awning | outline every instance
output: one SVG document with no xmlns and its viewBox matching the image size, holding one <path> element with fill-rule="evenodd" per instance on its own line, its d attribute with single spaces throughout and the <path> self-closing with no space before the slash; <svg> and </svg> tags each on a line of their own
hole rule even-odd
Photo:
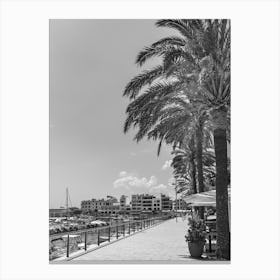
<svg viewBox="0 0 280 280">
<path fill-rule="evenodd" d="M 216 190 L 210 190 L 212 191 L 203 192 L 187 196 L 183 198 L 182 199 L 187 202 L 190 206 L 216 206 Z M 229 224 L 229 228 L 231 231 L 231 188 L 228 188 L 228 206 Z"/>
<path fill-rule="evenodd" d="M 191 206 L 215 206 L 216 204 L 216 190 L 210 190 L 210 191 L 198 193 L 191 195 L 189 195 L 183 198 L 184 201 Z M 228 187 L 229 204 L 230 203 L 231 191 L 230 187 L 229 189 Z"/>
</svg>

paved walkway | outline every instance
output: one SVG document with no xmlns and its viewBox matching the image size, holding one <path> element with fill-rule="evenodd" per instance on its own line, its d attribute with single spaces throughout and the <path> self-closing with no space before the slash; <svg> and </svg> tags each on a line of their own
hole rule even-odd
<svg viewBox="0 0 280 280">
<path fill-rule="evenodd" d="M 189 254 L 186 241 L 185 243 L 185 236 L 187 229 L 187 219 L 178 218 L 176 223 L 176 219 L 169 220 L 161 224 L 114 243 L 108 245 L 97 250 L 88 253 L 76 258 L 69 262 L 91 261 L 93 263 L 103 261 L 155 261 L 170 261 L 174 262 L 181 261 L 195 261 L 189 257 Z"/>
</svg>

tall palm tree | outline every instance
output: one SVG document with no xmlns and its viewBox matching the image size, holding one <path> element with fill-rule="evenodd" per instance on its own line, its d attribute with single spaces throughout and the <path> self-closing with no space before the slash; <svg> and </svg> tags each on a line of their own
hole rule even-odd
<svg viewBox="0 0 280 280">
<path fill-rule="evenodd" d="M 133 124 L 140 127 L 135 140 L 141 139 L 147 133 L 154 123 L 156 113 L 163 108 L 164 99 L 171 94 L 176 95 L 184 90 L 191 105 L 199 104 L 201 112 L 206 112 L 211 119 L 214 133 L 214 141 L 216 160 L 216 192 L 218 251 L 221 257 L 230 259 L 230 251 L 227 185 L 228 181 L 227 166 L 227 120 L 230 102 L 230 22 L 226 20 L 160 20 L 155 24 L 160 27 L 169 27 L 178 31 L 181 35 L 162 39 L 140 52 L 136 61 L 140 66 L 144 64 L 146 60 L 156 56 L 162 57 L 163 64 L 136 76 L 126 87 L 124 94 L 134 101 L 130 104 L 137 102 L 138 106 L 129 106 L 127 121 L 125 127 L 125 131 Z M 146 86 L 150 87 L 146 93 L 138 97 L 141 89 Z M 142 102 L 141 112 L 135 110 L 139 105 L 139 98 Z M 169 137 L 165 136 L 161 138 L 160 144 Z"/>
<path fill-rule="evenodd" d="M 189 194 L 197 193 L 197 176 L 196 165 L 195 161 L 196 153 L 193 138 L 187 145 L 182 145 L 181 148 L 175 148 L 172 153 L 174 156 L 172 160 L 171 167 L 173 167 L 173 173 L 177 183 L 181 191 L 188 191 Z M 192 186 L 189 189 L 188 185 Z"/>
</svg>

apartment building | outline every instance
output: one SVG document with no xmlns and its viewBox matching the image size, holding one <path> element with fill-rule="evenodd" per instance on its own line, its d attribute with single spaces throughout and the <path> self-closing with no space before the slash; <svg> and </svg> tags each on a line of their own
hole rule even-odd
<svg viewBox="0 0 280 280">
<path fill-rule="evenodd" d="M 81 209 L 83 213 L 96 212 L 103 214 L 115 214 L 119 213 L 124 214 L 130 214 L 128 213 L 136 214 L 142 212 L 150 212 L 169 211 L 176 207 L 172 204 L 172 200 L 167 196 L 161 193 L 160 197 L 156 197 L 150 194 L 133 194 L 131 197 L 131 202 L 128 206 L 126 200 L 127 197 L 123 194 L 120 198 L 120 203 L 116 198 L 111 196 L 107 196 L 107 198 L 97 199 L 85 200 L 81 202 Z M 184 201 L 178 201 L 178 209 L 182 209 Z"/>
<path fill-rule="evenodd" d="M 154 199 L 156 198 L 152 195 L 145 194 L 141 196 L 142 200 L 142 211 L 148 212 L 152 212 L 153 208 L 153 199 Z"/>
<path fill-rule="evenodd" d="M 92 201 L 90 200 L 85 200 L 81 202 L 81 208 L 82 212 L 86 213 L 91 211 L 92 210 L 92 206 L 90 205 L 92 205 Z"/>
<path fill-rule="evenodd" d="M 126 203 L 126 198 L 128 198 L 124 195 L 123 194 L 120 198 L 120 207 L 122 210 L 126 209 L 127 204 Z"/>
<path fill-rule="evenodd" d="M 81 202 L 81 208 L 82 212 L 86 213 L 91 212 L 109 213 L 112 212 L 115 214 L 120 208 L 120 206 L 117 199 L 116 198 L 108 195 L 106 199 L 102 198 L 103 199 L 97 199 L 85 200 Z"/>
<path fill-rule="evenodd" d="M 154 195 L 146 194 L 133 194 L 131 200 L 131 208 L 132 212 L 155 212 L 165 210 L 172 210 L 172 200 L 167 196 L 162 194 L 160 197 L 155 197 Z"/>
<path fill-rule="evenodd" d="M 161 210 L 164 211 L 168 211 L 172 210 L 172 200 L 167 195 L 161 194 L 160 198 L 161 200 Z"/>
<path fill-rule="evenodd" d="M 131 196 L 131 212 L 138 212 L 142 211 L 142 195 L 138 194 L 135 194 Z"/>
<path fill-rule="evenodd" d="M 155 212 L 157 212 L 161 210 L 161 199 L 159 198 L 155 198 L 157 197 L 153 198 L 152 203 L 152 210 Z"/>
</svg>

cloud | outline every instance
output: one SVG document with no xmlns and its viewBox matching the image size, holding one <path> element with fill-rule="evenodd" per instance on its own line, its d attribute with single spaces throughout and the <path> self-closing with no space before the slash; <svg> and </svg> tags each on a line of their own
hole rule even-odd
<svg viewBox="0 0 280 280">
<path fill-rule="evenodd" d="M 163 184 L 161 184 L 156 186 L 155 186 L 151 188 L 150 188 L 149 192 L 155 194 L 159 194 L 166 191 L 167 190 L 167 186 Z"/>
<path fill-rule="evenodd" d="M 161 193 L 164 194 L 168 195 L 172 197 L 174 196 L 174 189 L 172 186 L 163 184 L 158 184 L 158 180 L 156 176 L 153 175 L 149 177 L 151 178 L 141 177 L 137 177 L 135 174 L 126 172 L 127 171 L 121 171 L 119 174 L 118 178 L 113 182 L 113 186 L 115 190 L 121 194 L 124 193 L 128 194 L 139 193 L 139 194 L 143 193 L 147 193 L 152 194 L 156 196 L 160 195 Z"/>
<path fill-rule="evenodd" d="M 163 166 L 162 165 L 162 170 L 168 170 L 166 169 L 170 168 L 172 161 L 173 160 L 169 160 L 165 161 L 165 162 Z"/>
<path fill-rule="evenodd" d="M 123 177 L 127 176 L 127 172 L 126 171 L 122 171 L 119 173 L 119 177 Z"/>
<path fill-rule="evenodd" d="M 138 178 L 138 177 L 128 173 L 125 171 L 121 171 L 119 174 L 119 178 L 115 180 L 113 184 L 114 188 L 123 188 L 127 190 L 129 190 L 133 188 L 137 188 L 148 189 L 157 184 L 157 179 L 155 176 L 151 176 L 148 180 L 146 177 Z"/>
<path fill-rule="evenodd" d="M 149 193 L 154 195 L 157 196 L 161 194 L 163 194 L 167 195 L 172 198 L 174 197 L 174 189 L 170 186 L 162 184 L 155 186 L 151 188 L 150 187 Z"/>
</svg>

